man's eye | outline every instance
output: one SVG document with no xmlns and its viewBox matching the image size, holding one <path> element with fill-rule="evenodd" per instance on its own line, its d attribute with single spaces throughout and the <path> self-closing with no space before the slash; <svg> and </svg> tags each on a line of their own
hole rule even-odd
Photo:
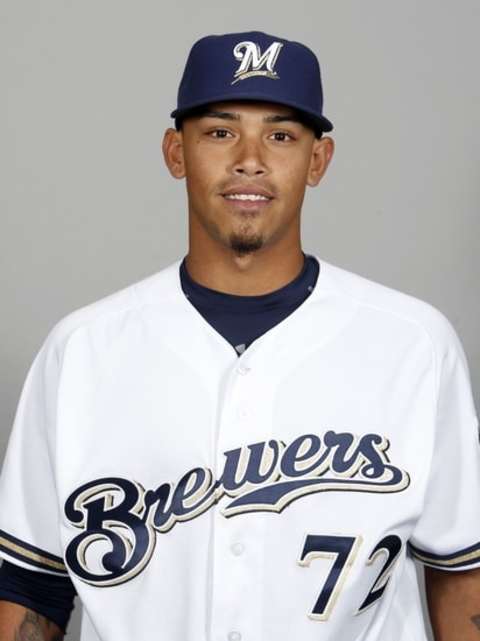
<svg viewBox="0 0 480 641">
<path fill-rule="evenodd" d="M 224 134 L 229 134 L 229 132 L 227 130 L 223 129 L 216 129 L 209 132 L 209 135 L 211 135 L 215 138 L 224 138 L 227 136 Z M 219 134 L 217 135 L 213 135 L 214 134 Z"/>
<path fill-rule="evenodd" d="M 273 134 L 272 135 L 276 137 L 281 136 L 280 137 L 282 138 L 275 138 L 278 140 L 276 141 L 281 141 L 281 142 L 285 140 L 285 137 L 287 137 L 293 140 L 293 137 L 289 134 L 286 132 L 276 132 Z"/>
</svg>

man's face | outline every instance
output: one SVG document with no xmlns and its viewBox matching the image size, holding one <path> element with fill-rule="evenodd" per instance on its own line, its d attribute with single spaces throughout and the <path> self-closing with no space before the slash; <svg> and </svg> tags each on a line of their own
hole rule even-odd
<svg viewBox="0 0 480 641">
<path fill-rule="evenodd" d="M 313 131 L 296 119 L 295 111 L 286 106 L 264 102 L 228 102 L 211 103 L 203 114 L 185 118 L 181 132 L 169 131 L 181 143 L 177 150 L 180 163 L 172 173 L 178 177 L 186 177 L 189 206 L 191 243 L 219 244 L 241 256 L 281 241 L 286 242 L 298 240 L 300 229 L 300 213 L 307 184 L 314 185 L 318 183 L 329 159 L 319 168 L 318 153 L 325 155 L 331 139 L 315 139 Z"/>
</svg>

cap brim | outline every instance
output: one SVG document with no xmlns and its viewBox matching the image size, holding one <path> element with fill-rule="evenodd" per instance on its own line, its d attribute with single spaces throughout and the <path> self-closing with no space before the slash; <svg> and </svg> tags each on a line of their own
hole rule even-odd
<svg viewBox="0 0 480 641">
<path fill-rule="evenodd" d="M 199 108 L 215 102 L 227 101 L 231 102 L 240 101 L 262 101 L 275 103 L 293 107 L 307 116 L 307 120 L 311 120 L 313 125 L 321 129 L 322 132 L 328 132 L 334 129 L 332 122 L 324 116 L 316 113 L 293 101 L 283 101 L 275 100 L 270 96 L 259 93 L 253 95 L 251 93 L 247 94 L 239 94 L 234 96 L 227 94 L 210 97 L 207 102 L 205 100 L 194 102 L 174 110 L 170 113 L 170 117 L 177 119 L 185 117 Z"/>
</svg>

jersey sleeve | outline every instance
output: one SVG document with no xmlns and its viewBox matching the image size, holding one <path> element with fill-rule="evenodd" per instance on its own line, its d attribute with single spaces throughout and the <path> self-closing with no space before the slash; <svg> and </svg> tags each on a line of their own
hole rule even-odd
<svg viewBox="0 0 480 641">
<path fill-rule="evenodd" d="M 65 634 L 70 617 L 75 604 L 74 600 L 77 593 L 75 588 L 69 577 L 57 576 L 24 568 L 4 560 L 0 567 L 0 599 L 19 604 L 43 616 L 50 621 L 56 623 Z"/>
<path fill-rule="evenodd" d="M 0 476 L 0 557 L 25 568 L 64 576 L 68 575 L 61 551 L 59 533 L 59 512 L 54 469 L 56 405 L 59 376 L 59 359 L 52 329 L 35 357 L 27 373 L 16 409 L 13 425 L 9 437 Z"/>
<path fill-rule="evenodd" d="M 429 475 L 422 512 L 409 541 L 410 550 L 414 557 L 426 565 L 443 570 L 463 570 L 480 567 L 480 456 L 479 423 L 473 400 L 468 363 L 461 343 L 450 322 L 443 317 L 443 348 L 438 350 L 437 363 L 437 392 L 433 447 Z"/>
</svg>

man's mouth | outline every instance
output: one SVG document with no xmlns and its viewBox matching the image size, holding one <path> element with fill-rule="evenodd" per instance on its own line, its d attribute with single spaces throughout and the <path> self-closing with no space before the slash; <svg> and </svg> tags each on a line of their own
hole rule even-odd
<svg viewBox="0 0 480 641">
<path fill-rule="evenodd" d="M 250 194 L 236 193 L 234 194 L 223 194 L 224 198 L 228 200 L 239 201 L 267 201 L 271 200 L 271 198 L 264 196 L 260 194 Z"/>
<path fill-rule="evenodd" d="M 244 193 L 231 193 L 227 194 L 222 194 L 223 198 L 228 202 L 228 209 L 231 211 L 241 213 L 257 213 L 266 209 L 269 207 L 270 203 L 273 199 L 262 194 Z"/>
</svg>

